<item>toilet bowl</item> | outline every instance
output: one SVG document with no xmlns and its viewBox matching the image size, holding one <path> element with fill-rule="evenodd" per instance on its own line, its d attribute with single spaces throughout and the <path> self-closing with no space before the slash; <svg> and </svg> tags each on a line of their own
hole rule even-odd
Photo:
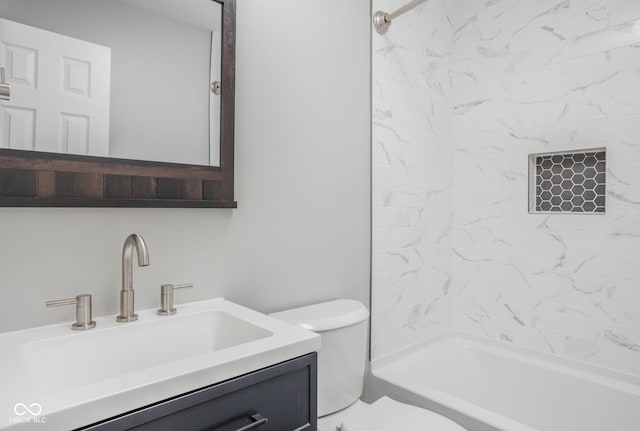
<svg viewBox="0 0 640 431">
<path fill-rule="evenodd" d="M 417 431 L 464 431 L 463 427 L 444 417 L 428 410 L 398 402 L 385 396 L 371 404 L 358 401 L 344 410 L 318 419 L 318 431 L 402 431 L 406 430 Z"/>
<path fill-rule="evenodd" d="M 320 334 L 322 346 L 318 353 L 318 431 L 398 431 L 402 430 L 425 431 L 464 431 L 463 427 L 440 415 L 425 409 L 398 402 L 384 396 L 370 405 L 359 400 L 362 394 L 366 361 L 368 320 L 369 312 L 359 301 L 341 299 L 283 311 L 271 314 L 272 316 Z"/>
</svg>

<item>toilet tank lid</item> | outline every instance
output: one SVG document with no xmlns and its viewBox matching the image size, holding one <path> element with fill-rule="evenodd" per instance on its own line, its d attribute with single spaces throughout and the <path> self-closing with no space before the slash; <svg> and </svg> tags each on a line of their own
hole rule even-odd
<svg viewBox="0 0 640 431">
<path fill-rule="evenodd" d="M 297 325 L 303 328 L 317 332 L 326 331 L 353 325 L 362 321 L 368 318 L 369 312 L 363 304 L 355 300 L 340 299 L 282 311 L 270 314 L 271 316 Z"/>
</svg>

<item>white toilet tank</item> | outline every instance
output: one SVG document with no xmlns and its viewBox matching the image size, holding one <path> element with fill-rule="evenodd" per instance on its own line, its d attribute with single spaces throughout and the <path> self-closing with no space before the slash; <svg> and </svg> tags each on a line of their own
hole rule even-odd
<svg viewBox="0 0 640 431">
<path fill-rule="evenodd" d="M 366 360 L 368 309 L 358 301 L 341 299 L 333 301 L 321 303 L 271 314 L 271 316 L 284 320 L 320 334 L 322 346 L 318 354 L 318 416 L 324 416 L 345 408 L 358 400 L 362 393 Z"/>
</svg>

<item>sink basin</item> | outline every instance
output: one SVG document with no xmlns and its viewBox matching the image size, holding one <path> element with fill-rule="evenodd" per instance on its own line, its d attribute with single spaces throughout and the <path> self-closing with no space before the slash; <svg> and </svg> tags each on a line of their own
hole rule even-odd
<svg viewBox="0 0 640 431">
<path fill-rule="evenodd" d="M 27 375 L 40 386 L 52 388 L 66 389 L 140 371 L 194 357 L 271 336 L 271 332 L 218 309 L 205 312 L 144 321 L 128 325 L 124 324 L 108 328 L 76 334 L 69 332 L 66 336 L 28 343 L 22 346 L 20 353 Z"/>
<path fill-rule="evenodd" d="M 27 427 L 34 424 L 18 423 L 13 413 L 18 404 L 30 406 L 37 402 L 38 417 L 46 417 L 46 423 L 57 429 L 69 429 L 81 426 L 183 393 L 225 380 L 317 350 L 320 346 L 319 336 L 223 299 L 218 299 L 180 305 L 176 316 L 157 316 L 154 309 L 138 311 L 139 320 L 131 323 L 117 323 L 114 316 L 96 318 L 97 329 L 80 332 L 71 331 L 69 324 L 53 325 L 0 334 L 0 343 L 3 347 L 3 365 L 0 369 L 0 381 L 4 383 L 0 395 L 0 427 Z"/>
</svg>

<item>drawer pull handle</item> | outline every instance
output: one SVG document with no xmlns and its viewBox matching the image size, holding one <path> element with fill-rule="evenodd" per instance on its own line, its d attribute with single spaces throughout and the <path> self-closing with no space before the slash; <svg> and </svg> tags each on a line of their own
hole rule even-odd
<svg viewBox="0 0 640 431">
<path fill-rule="evenodd" d="M 247 431 L 252 430 L 268 422 L 268 418 L 263 417 L 263 416 L 258 413 L 255 414 L 250 417 L 255 421 L 255 422 L 240 428 L 235 431 Z"/>
</svg>

